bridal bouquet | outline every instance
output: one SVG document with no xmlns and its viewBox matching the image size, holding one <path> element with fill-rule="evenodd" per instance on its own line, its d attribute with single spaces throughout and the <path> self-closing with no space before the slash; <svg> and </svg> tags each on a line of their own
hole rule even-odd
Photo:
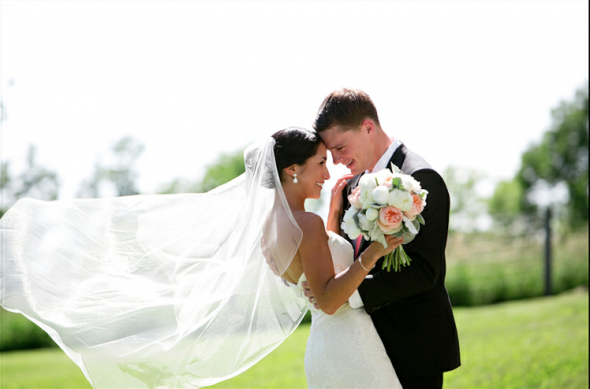
<svg viewBox="0 0 590 389">
<path fill-rule="evenodd" d="M 421 188 L 420 183 L 412 177 L 403 173 L 395 165 L 391 164 L 391 170 L 384 169 L 378 172 L 364 175 L 360 180 L 359 184 L 348 197 L 351 207 L 346 211 L 341 227 L 351 239 L 356 239 L 362 234 L 365 240 L 377 241 L 388 247 L 384 235 L 392 235 L 396 237 L 404 237 L 404 243 L 409 243 L 419 231 L 420 225 L 425 223 L 421 214 L 426 204 L 427 191 Z M 392 267 L 396 271 L 400 271 L 402 266 L 410 265 L 411 260 L 401 245 L 385 257 L 382 268 L 390 271 Z"/>
</svg>

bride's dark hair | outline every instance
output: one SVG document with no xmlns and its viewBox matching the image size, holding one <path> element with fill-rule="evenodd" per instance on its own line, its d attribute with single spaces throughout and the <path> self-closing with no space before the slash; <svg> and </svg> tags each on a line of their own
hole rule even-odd
<svg viewBox="0 0 590 389">
<path fill-rule="evenodd" d="M 291 127 L 277 132 L 271 136 L 275 139 L 274 152 L 276 165 L 281 181 L 283 181 L 284 169 L 294 164 L 303 165 L 311 157 L 315 155 L 321 142 L 321 138 L 314 132 L 301 128 L 295 127 Z"/>
</svg>

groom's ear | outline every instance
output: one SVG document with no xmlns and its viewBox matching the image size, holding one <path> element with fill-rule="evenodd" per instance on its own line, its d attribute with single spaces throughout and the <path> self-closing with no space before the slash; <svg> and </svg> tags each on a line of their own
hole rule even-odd
<svg viewBox="0 0 590 389">
<path fill-rule="evenodd" d="M 375 131 L 375 124 L 372 120 L 367 118 L 368 119 L 363 120 L 362 124 L 361 125 L 361 129 L 364 133 L 365 132 L 370 135 L 373 135 Z"/>
</svg>

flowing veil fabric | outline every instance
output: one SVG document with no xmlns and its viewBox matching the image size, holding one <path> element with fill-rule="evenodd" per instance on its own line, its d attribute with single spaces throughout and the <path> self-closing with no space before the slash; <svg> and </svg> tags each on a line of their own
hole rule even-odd
<svg viewBox="0 0 590 389">
<path fill-rule="evenodd" d="M 19 200 L 0 220 L 1 244 L 0 304 L 7 310 L 21 313 L 45 330 L 80 368 L 95 388 L 185 388 L 211 385 L 239 374 L 268 354 L 296 329 L 308 308 L 278 276 L 287 268 L 303 238 L 286 202 L 274 161 L 274 138 L 245 150 L 246 173 L 206 194 L 143 195 L 114 198 L 46 202 L 28 199 Z M 272 251 L 274 262 L 268 265 L 263 255 L 263 249 Z"/>
</svg>

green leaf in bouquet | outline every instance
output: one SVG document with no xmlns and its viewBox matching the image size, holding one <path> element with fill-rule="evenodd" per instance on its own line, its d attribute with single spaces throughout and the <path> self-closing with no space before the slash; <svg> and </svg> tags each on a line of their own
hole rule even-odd
<svg viewBox="0 0 590 389">
<path fill-rule="evenodd" d="M 354 213 L 353 219 L 357 227 L 362 230 L 358 216 L 358 214 L 362 211 L 360 211 L 355 214 Z"/>
<path fill-rule="evenodd" d="M 362 211 L 357 214 L 357 215 L 361 231 L 363 231 L 372 230 L 372 229 L 374 225 L 374 221 L 369 221 L 367 217 L 366 216 L 366 211 Z"/>
<path fill-rule="evenodd" d="M 400 168 L 399 168 L 391 162 L 390 164 L 391 168 L 391 172 L 394 173 L 403 173 Z"/>
<path fill-rule="evenodd" d="M 405 233 L 404 229 L 401 229 L 400 231 L 393 233 L 387 235 L 389 235 L 399 238 L 403 236 L 406 232 Z"/>
<path fill-rule="evenodd" d="M 420 223 L 418 219 L 417 221 L 417 218 L 413 220 L 412 223 L 418 232 L 420 231 Z"/>
<path fill-rule="evenodd" d="M 375 241 L 380 242 L 385 248 L 387 247 L 387 243 L 384 236 L 383 232 L 377 223 L 374 223 L 373 229 L 370 231 L 369 236 L 370 234 L 372 240 Z"/>
<path fill-rule="evenodd" d="M 404 216 L 403 223 L 404 227 L 403 228 L 404 230 L 409 232 L 412 233 L 417 234 L 418 232 L 415 225 L 414 224 L 409 218 L 405 217 Z"/>
<path fill-rule="evenodd" d="M 407 244 L 413 241 L 415 237 L 415 235 L 410 233 L 404 233 L 403 236 L 403 240 L 404 238 L 403 244 Z"/>
<path fill-rule="evenodd" d="M 376 181 L 377 186 L 379 186 L 379 183 L 377 177 L 373 177 L 375 178 L 375 183 Z"/>
<path fill-rule="evenodd" d="M 419 214 L 417 215 L 415 220 L 417 220 L 420 224 L 424 225 L 425 223 L 424 219 L 421 214 Z"/>
<path fill-rule="evenodd" d="M 396 177 L 392 179 L 392 188 L 403 189 L 402 181 L 400 177 Z"/>
</svg>

